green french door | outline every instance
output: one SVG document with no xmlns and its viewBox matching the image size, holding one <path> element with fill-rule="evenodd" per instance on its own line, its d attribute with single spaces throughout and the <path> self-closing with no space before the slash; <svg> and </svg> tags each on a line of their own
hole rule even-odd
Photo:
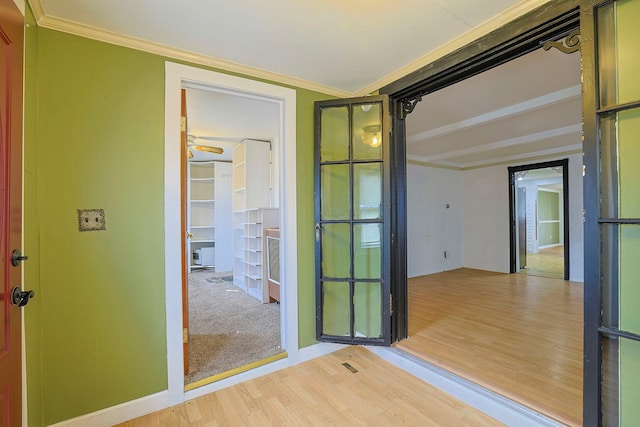
<svg viewBox="0 0 640 427">
<path fill-rule="evenodd" d="M 584 425 L 637 426 L 640 421 L 640 278 L 640 177 L 640 57 L 640 0 L 620 0 L 600 2 L 584 2 L 581 19 L 585 90 L 584 96 L 585 176 L 585 326 Z"/>
<path fill-rule="evenodd" d="M 390 130 L 389 101 L 387 95 L 317 102 L 315 106 L 315 238 L 316 258 L 316 327 L 318 340 L 343 343 L 389 345 L 391 341 L 390 252 L 390 226 L 391 208 L 390 197 L 389 136 Z"/>
</svg>

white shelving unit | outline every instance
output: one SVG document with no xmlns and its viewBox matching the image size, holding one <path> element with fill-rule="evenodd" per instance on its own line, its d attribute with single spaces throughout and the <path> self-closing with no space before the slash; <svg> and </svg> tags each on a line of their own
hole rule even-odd
<svg viewBox="0 0 640 427">
<path fill-rule="evenodd" d="M 246 139 L 234 147 L 232 155 L 233 179 L 233 267 L 234 284 L 246 292 L 263 302 L 268 302 L 268 294 L 264 298 L 266 286 L 263 282 L 263 231 L 265 227 L 278 227 L 278 209 L 271 207 L 272 190 L 271 185 L 270 144 L 266 142 Z"/>
<path fill-rule="evenodd" d="M 189 269 L 216 268 L 220 271 L 231 271 L 231 260 L 224 261 L 225 251 L 229 252 L 229 246 L 225 249 L 223 244 L 216 244 L 217 241 L 222 242 L 226 239 L 220 239 L 230 232 L 225 230 L 224 223 L 228 223 L 226 228 L 230 229 L 231 208 L 230 203 L 231 183 L 230 185 L 231 165 L 227 163 L 210 161 L 212 162 L 190 162 L 188 170 L 187 209 L 187 252 L 189 259 Z"/>
<path fill-rule="evenodd" d="M 245 210 L 244 237 L 244 279 L 246 292 L 265 303 L 269 303 L 268 286 L 266 279 L 264 257 L 264 229 L 269 228 L 277 227 L 279 222 L 278 208 L 253 208 Z"/>
</svg>

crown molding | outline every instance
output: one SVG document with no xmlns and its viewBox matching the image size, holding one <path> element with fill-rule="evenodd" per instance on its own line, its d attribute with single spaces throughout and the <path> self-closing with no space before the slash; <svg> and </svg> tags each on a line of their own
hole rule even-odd
<svg viewBox="0 0 640 427">
<path fill-rule="evenodd" d="M 541 6 L 552 0 L 524 0 L 514 5 L 479 25 L 472 28 L 465 33 L 428 53 L 412 62 L 356 92 L 354 96 L 363 96 L 371 92 L 394 82 L 456 50 L 461 48 L 489 33 Z"/>
<path fill-rule="evenodd" d="M 466 45 L 513 20 L 552 0 L 524 0 L 511 7 L 449 42 L 367 86 L 353 93 L 301 79 L 248 66 L 197 53 L 111 32 L 85 25 L 47 16 L 42 4 L 41 0 L 28 0 L 39 26 L 95 40 L 126 47 L 196 64 L 266 80 L 286 85 L 305 89 L 341 98 L 367 95 L 405 76 Z"/>
<path fill-rule="evenodd" d="M 353 96 L 353 93 L 293 77 L 248 66 L 197 53 L 111 32 L 82 24 L 47 16 L 44 11 L 40 0 L 30 0 L 38 26 L 45 28 L 133 49 L 195 64 L 274 82 L 289 86 L 305 89 L 341 98 Z"/>
<path fill-rule="evenodd" d="M 21 13 L 24 18 L 25 15 L 25 0 L 13 0 L 13 2 Z"/>
</svg>

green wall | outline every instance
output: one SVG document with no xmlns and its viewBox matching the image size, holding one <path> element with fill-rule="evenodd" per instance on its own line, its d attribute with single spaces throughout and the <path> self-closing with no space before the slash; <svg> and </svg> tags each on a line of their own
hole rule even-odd
<svg viewBox="0 0 640 427">
<path fill-rule="evenodd" d="M 538 208 L 538 220 L 543 221 L 560 220 L 560 212 L 559 193 L 537 190 Z M 545 246 L 560 243 L 560 226 L 559 222 L 549 223 L 544 222 L 539 224 L 538 241 L 539 246 Z"/>
<path fill-rule="evenodd" d="M 36 297 L 25 312 L 26 326 L 29 425 L 49 425 L 167 389 L 164 275 L 164 70 L 165 58 L 159 56 L 36 27 L 31 14 L 26 19 L 32 24 L 27 31 L 25 143 L 25 251 L 31 258 L 25 269 L 25 280 L 36 292 Z M 297 138 L 299 322 L 300 347 L 315 343 L 313 212 L 313 102 L 329 96 L 297 88 Z M 78 232 L 77 209 L 105 208 L 107 231 Z"/>
</svg>

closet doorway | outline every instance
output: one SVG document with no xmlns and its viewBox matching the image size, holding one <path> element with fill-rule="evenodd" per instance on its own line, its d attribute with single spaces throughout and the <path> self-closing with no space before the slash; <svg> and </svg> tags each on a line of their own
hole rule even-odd
<svg viewBox="0 0 640 427">
<path fill-rule="evenodd" d="M 285 366 L 298 355 L 297 292 L 297 271 L 295 263 L 284 263 L 285 258 L 295 259 L 297 243 L 296 231 L 296 179 L 284 179 L 295 176 L 295 92 L 286 88 L 168 62 L 165 67 L 165 257 L 167 348 L 169 392 L 176 402 L 195 397 Z M 189 336 L 188 316 L 183 317 L 183 301 L 188 302 L 188 294 L 183 297 L 182 274 L 189 271 L 194 251 L 187 251 L 187 229 L 186 200 L 188 152 L 195 158 L 198 154 L 194 145 L 218 147 L 224 143 L 223 138 L 232 145 L 227 151 L 231 154 L 232 216 L 231 237 L 220 238 L 220 233 L 195 239 L 201 244 L 214 239 L 216 246 L 233 240 L 235 227 L 243 227 L 241 238 L 257 231 L 256 208 L 248 202 L 236 209 L 243 214 L 241 223 L 235 224 L 236 198 L 250 199 L 250 185 L 237 185 L 240 181 L 234 179 L 235 147 L 242 146 L 244 141 L 254 138 L 271 149 L 272 155 L 261 156 L 270 161 L 269 181 L 271 206 L 261 203 L 260 208 L 277 208 L 276 218 L 280 242 L 275 263 L 280 276 L 280 304 L 273 303 L 280 316 L 279 330 L 280 338 L 279 354 L 267 360 L 262 359 L 186 385 L 184 366 L 188 356 L 183 345 L 183 336 Z M 181 117 L 181 89 L 202 91 L 206 95 L 224 97 L 225 101 L 215 114 L 208 114 L 207 122 L 217 124 L 212 131 L 197 128 L 197 120 L 192 119 L 191 127 Z M 248 114 L 258 105 L 271 107 L 276 131 L 273 135 L 248 137 L 247 122 L 255 123 L 259 118 Z M 193 269 L 193 273 L 215 274 L 215 254 L 213 268 L 205 251 L 200 251 L 197 258 L 203 265 Z M 235 254 L 233 251 L 234 265 L 220 277 L 207 277 L 211 282 L 218 281 L 224 285 L 237 286 L 230 277 L 236 277 Z M 243 274 L 257 280 L 257 273 L 249 270 L 256 262 L 243 258 Z M 198 182 L 216 181 L 215 166 L 212 174 L 197 176 Z M 218 197 L 200 194 L 195 204 L 206 204 Z M 235 295 L 256 294 L 248 289 L 232 289 Z M 238 134 L 220 131 L 226 129 L 242 129 L 246 130 Z M 235 120 L 231 116 L 235 111 L 245 115 Z M 257 248 L 247 243 L 245 247 L 257 254 Z M 249 156 L 254 150 L 247 150 L 241 154 Z M 265 305 L 253 296 L 249 296 L 261 305 Z M 237 127 L 223 128 L 226 123 Z M 199 226 L 211 226 L 200 222 Z"/>
<path fill-rule="evenodd" d="M 182 88 L 184 126 L 186 177 L 183 189 L 185 204 L 183 211 L 186 230 L 183 283 L 185 390 L 196 388 L 285 356 L 281 339 L 279 295 L 269 296 L 265 230 L 269 229 L 280 230 L 277 194 L 278 179 L 273 179 L 273 141 L 277 139 L 279 108 L 271 103 L 198 88 Z M 270 255 L 279 260 L 278 253 Z"/>
</svg>

